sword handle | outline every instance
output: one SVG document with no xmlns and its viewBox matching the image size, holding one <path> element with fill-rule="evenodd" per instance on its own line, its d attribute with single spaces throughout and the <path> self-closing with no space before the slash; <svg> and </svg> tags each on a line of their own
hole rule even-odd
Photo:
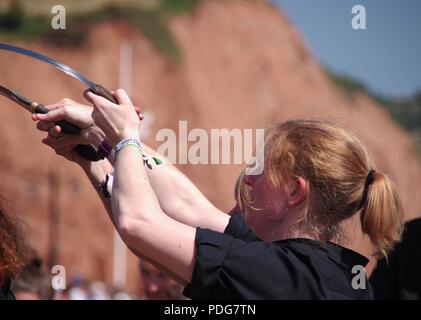
<svg viewBox="0 0 421 320">
<path fill-rule="evenodd" d="M 77 145 L 74 150 L 80 155 L 86 159 L 93 162 L 96 162 L 102 159 L 98 156 L 98 155 L 97 151 L 90 145 Z"/>
<path fill-rule="evenodd" d="M 90 145 L 79 145 L 75 147 L 75 151 L 80 155 L 86 159 L 92 161 L 99 161 L 100 159 L 98 155 L 96 150 Z M 62 133 L 68 134 L 72 134 L 76 135 L 80 134 L 81 130 L 79 127 L 66 121 L 67 120 L 62 120 L 55 123 L 62 128 Z M 38 113 L 45 114 L 49 112 L 47 108 L 41 104 L 37 104 L 34 110 L 34 113 Z"/>
<path fill-rule="evenodd" d="M 105 98 L 110 101 L 116 104 L 118 104 L 117 100 L 116 99 L 109 90 L 98 84 L 95 84 L 89 88 L 94 93 Z"/>
<path fill-rule="evenodd" d="M 81 130 L 79 127 L 66 121 L 67 120 L 63 120 L 56 122 L 56 124 L 61 127 L 63 133 L 68 134 L 72 134 L 76 135 L 80 134 Z M 45 114 L 49 112 L 49 111 L 46 107 L 41 104 L 37 104 L 37 105 L 34 110 L 34 113 L 38 113 Z"/>
</svg>

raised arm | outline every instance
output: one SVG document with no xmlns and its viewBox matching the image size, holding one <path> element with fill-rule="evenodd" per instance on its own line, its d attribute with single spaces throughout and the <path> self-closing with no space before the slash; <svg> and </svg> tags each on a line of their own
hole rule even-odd
<svg viewBox="0 0 421 320">
<path fill-rule="evenodd" d="M 48 132 L 52 132 L 42 142 L 52 147 L 56 153 L 77 164 L 82 168 L 92 185 L 95 186 L 95 190 L 104 206 L 113 225 L 117 226 L 112 213 L 111 204 L 111 198 L 105 197 L 102 189 L 102 185 L 107 174 L 111 174 L 113 167 L 107 159 L 97 162 L 91 162 L 79 156 L 73 149 L 78 144 L 88 143 L 89 142 L 99 144 L 106 135 L 96 129 L 90 129 L 87 121 L 83 122 L 82 119 L 86 120 L 85 115 L 91 120 L 91 107 L 87 114 L 83 112 L 87 110 L 80 109 L 78 113 L 73 110 L 65 119 L 79 125 L 83 129 L 80 137 L 59 136 L 60 127 L 56 127 L 54 123 L 41 121 L 37 125 L 40 130 Z M 166 275 L 180 283 L 185 285 L 186 281 L 175 275 L 172 271 L 153 260 L 145 256 L 128 244 L 129 249 L 140 258 L 153 264 Z M 74 103 L 73 101 L 66 100 L 54 105 L 48 107 L 54 110 L 65 104 Z M 97 142 L 84 139 L 89 136 L 92 140 L 94 131 L 98 131 Z M 58 110 L 52 113 L 53 117 L 63 118 L 57 114 Z M 36 115 L 33 120 L 37 120 Z M 73 118 L 77 115 L 77 119 Z"/>
<path fill-rule="evenodd" d="M 170 217 L 182 223 L 195 227 L 200 227 L 222 232 L 227 224 L 229 216 L 216 208 L 184 174 L 162 156 L 158 154 L 145 144 L 141 144 L 146 154 L 158 157 L 163 163 L 158 166 L 153 165 L 153 170 L 146 169 L 149 180 L 163 211 Z M 35 115 L 33 120 L 41 120 L 37 125 L 40 130 L 52 132 L 48 138 L 43 141 L 60 153 L 69 152 L 69 147 L 75 146 L 79 143 L 93 143 L 88 139 L 94 139 L 96 144 L 100 144 L 101 135 L 92 133 L 97 131 L 90 116 L 92 108 L 77 103 L 68 99 L 66 99 L 55 105 L 49 107 L 52 111 L 45 115 Z M 58 121 L 64 119 L 77 124 L 83 128 L 84 137 L 68 136 L 61 136 L 58 140 L 55 136 L 60 135 L 60 128 L 56 126 L 52 125 L 52 121 Z M 108 165 L 104 168 L 93 165 L 85 165 L 88 178 L 91 174 L 89 170 L 95 171 L 96 173 L 103 172 L 103 176 L 97 178 L 105 180 L 105 174 L 110 172 L 113 169 Z"/>
<path fill-rule="evenodd" d="M 153 166 L 153 168 L 146 170 L 151 185 L 162 209 L 167 215 L 180 222 L 195 227 L 207 228 L 216 231 L 223 232 L 228 222 L 229 216 L 215 207 L 187 177 L 178 169 L 166 159 L 142 142 L 142 148 L 146 154 L 157 157 L 162 160 L 162 164 Z"/>
<path fill-rule="evenodd" d="M 126 243 L 141 254 L 150 258 L 165 266 L 170 267 L 173 272 L 182 279 L 189 282 L 192 275 L 195 258 L 195 228 L 179 222 L 164 214 L 160 206 L 154 191 L 151 186 L 142 161 L 142 151 L 138 142 L 138 130 L 139 120 L 129 99 L 124 91 L 116 91 L 116 97 L 120 103 L 118 107 L 105 99 L 90 93 L 88 95 L 95 107 L 92 116 L 98 126 L 104 131 L 112 146 L 116 146 L 119 141 L 131 139 L 132 143 L 116 149 L 115 174 L 113 188 L 113 195 L 111 199 L 113 219 L 119 232 Z"/>
</svg>

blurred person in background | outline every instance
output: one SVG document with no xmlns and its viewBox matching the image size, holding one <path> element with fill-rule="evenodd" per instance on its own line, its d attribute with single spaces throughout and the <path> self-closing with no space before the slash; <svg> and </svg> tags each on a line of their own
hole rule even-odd
<svg viewBox="0 0 421 320">
<path fill-rule="evenodd" d="M 128 293 L 122 290 L 116 289 L 112 291 L 112 296 L 113 300 L 133 300 L 133 297 Z"/>
<path fill-rule="evenodd" d="M 160 270 L 150 263 L 140 260 L 139 261 L 139 271 L 141 276 L 145 298 L 149 300 L 178 300 L 183 299 L 182 293 L 182 289 L 181 285 L 167 276 Z"/>
<path fill-rule="evenodd" d="M 12 286 L 12 290 L 17 300 L 46 300 L 51 298 L 52 293 L 52 289 L 50 283 L 49 278 L 42 270 L 42 261 L 39 257 L 35 257 L 31 259 L 31 260 L 21 271 L 19 276 L 13 281 Z"/>
<path fill-rule="evenodd" d="M 16 278 L 25 264 L 27 262 L 30 250 L 26 243 L 20 226 L 20 222 L 18 219 L 7 214 L 0 204 L 0 299 L 15 299 L 13 292 L 12 294 L 11 285 L 12 279 Z"/>
<path fill-rule="evenodd" d="M 140 116 L 124 90 L 116 90 L 117 105 L 88 91 L 85 96 L 94 108 L 66 100 L 49 107 L 52 111 L 45 115 L 34 115 L 32 120 L 42 120 L 37 125 L 39 129 L 50 133 L 43 141 L 59 154 L 81 166 L 98 192 L 114 225 L 127 245 L 136 255 L 149 261 L 187 287 L 184 292 L 190 299 L 373 299 L 370 285 L 354 288 L 352 284 L 354 278 L 353 267 L 358 266 L 370 274 L 376 258 L 386 256 L 395 243 L 400 240 L 403 216 L 399 197 L 393 184 L 385 174 L 378 172 L 365 147 L 351 132 L 331 123 L 313 120 L 299 120 L 276 124 L 266 132 L 264 158 L 256 158 L 264 170 L 258 174 L 241 174 L 237 183 L 236 194 L 237 204 L 230 216 L 219 210 L 174 166 L 139 140 Z M 85 160 L 73 151 L 77 144 L 91 144 L 98 147 L 106 137 L 115 151 L 115 158 L 95 163 Z M 61 135 L 61 128 L 53 122 L 65 119 L 83 128 L 80 136 Z M 160 158 L 163 165 L 145 168 L 142 152 Z M 114 165 L 114 177 L 112 188 L 107 184 Z"/>
<path fill-rule="evenodd" d="M 99 281 L 95 281 L 89 284 L 89 299 L 92 300 L 110 300 L 111 296 L 109 291 L 107 287 L 103 282 Z"/>
<path fill-rule="evenodd" d="M 388 259 L 383 258 L 378 263 L 370 279 L 373 289 L 375 298 L 381 300 L 401 299 L 402 300 L 421 300 L 421 217 L 408 222 L 405 225 L 402 241 L 396 245 Z"/>
<path fill-rule="evenodd" d="M 81 276 L 77 275 L 74 275 L 71 280 L 69 286 L 67 290 L 67 296 L 69 300 L 89 300 L 90 298 L 90 290 L 88 282 Z"/>
</svg>

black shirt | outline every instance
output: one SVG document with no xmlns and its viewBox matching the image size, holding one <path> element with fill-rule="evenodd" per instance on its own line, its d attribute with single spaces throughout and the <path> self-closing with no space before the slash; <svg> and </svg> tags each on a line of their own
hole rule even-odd
<svg viewBox="0 0 421 320">
<path fill-rule="evenodd" d="M 15 300 L 15 297 L 12 292 L 10 286 L 11 288 L 11 282 L 9 278 L 8 280 L 4 281 L 4 283 L 0 285 L 0 300 Z"/>
<path fill-rule="evenodd" d="M 380 260 L 370 279 L 373 288 L 375 299 L 391 299 L 414 300 L 421 300 L 421 219 L 417 219 L 406 223 L 405 227 L 405 231 L 401 242 L 396 245 L 389 258 Z"/>
<path fill-rule="evenodd" d="M 351 272 L 352 267 L 356 265 L 366 266 L 368 259 L 353 251 L 329 242 L 324 244 L 310 239 L 290 239 L 269 243 L 261 241 L 245 223 L 241 214 L 236 214 L 231 217 L 228 225 L 224 233 L 198 228 L 196 234 L 196 261 L 191 282 L 183 291 L 186 296 L 193 299 L 372 299 L 372 290 L 367 280 L 365 289 L 352 289 L 352 280 L 356 275 Z"/>
</svg>

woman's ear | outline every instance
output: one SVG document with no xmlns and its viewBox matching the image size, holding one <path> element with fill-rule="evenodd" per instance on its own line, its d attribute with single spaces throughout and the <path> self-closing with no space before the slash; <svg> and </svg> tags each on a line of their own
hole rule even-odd
<svg viewBox="0 0 421 320">
<path fill-rule="evenodd" d="M 293 182 L 292 182 L 288 191 L 288 205 L 289 207 L 293 207 L 303 203 L 307 196 L 307 181 L 303 178 L 299 176 L 297 176 Z"/>
</svg>

